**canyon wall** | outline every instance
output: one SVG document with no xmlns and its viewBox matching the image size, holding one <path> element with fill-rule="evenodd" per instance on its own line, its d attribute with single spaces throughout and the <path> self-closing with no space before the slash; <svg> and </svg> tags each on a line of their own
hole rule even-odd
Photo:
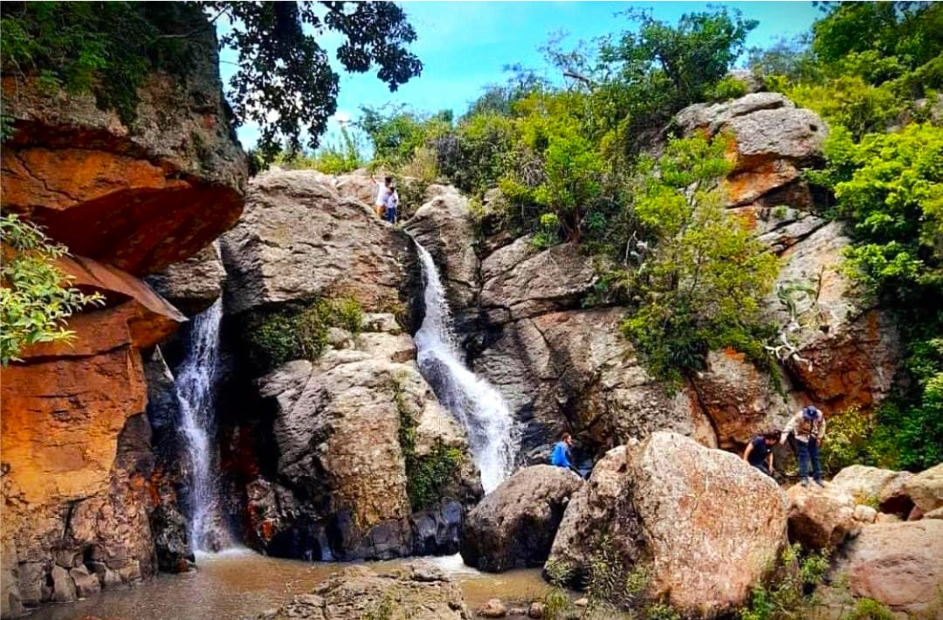
<svg viewBox="0 0 943 620">
<path fill-rule="evenodd" d="M 2 209 L 43 225 L 51 238 L 68 246 L 72 254 L 58 265 L 84 290 L 104 294 L 105 306 L 88 308 L 69 322 L 77 337 L 72 344 L 37 345 L 21 353 L 22 360 L 2 369 L 2 410 L 3 584 L 2 613 L 5 617 L 47 601 L 68 601 L 102 588 L 151 576 L 158 566 L 150 520 L 160 499 L 155 488 L 142 353 L 168 337 L 186 318 L 139 278 L 198 253 L 240 217 L 248 172 L 245 157 L 236 140 L 219 81 L 216 39 L 211 27 L 195 35 L 191 69 L 185 77 L 154 73 L 140 90 L 135 122 L 125 125 L 114 111 L 98 109 L 93 96 L 43 91 L 34 79 L 3 78 L 4 113 L 11 115 L 12 135 L 4 142 L 0 172 Z M 196 23 L 205 19 L 199 9 L 182 9 L 181 18 Z"/>
</svg>

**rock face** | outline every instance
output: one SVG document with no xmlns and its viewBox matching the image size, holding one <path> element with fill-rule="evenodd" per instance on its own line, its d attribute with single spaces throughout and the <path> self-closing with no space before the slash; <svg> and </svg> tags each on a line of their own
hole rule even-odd
<svg viewBox="0 0 943 620">
<path fill-rule="evenodd" d="M 412 362 L 415 352 L 411 337 L 401 333 L 392 317 L 368 322 L 368 326 L 393 326 L 393 332 L 368 332 L 341 340 L 343 348 L 329 349 L 317 362 L 292 361 L 259 380 L 259 394 L 275 408 L 272 436 L 277 451 L 276 480 L 258 479 L 250 485 L 248 511 L 258 546 L 270 553 L 312 559 L 388 558 L 409 555 L 415 547 L 431 552 L 454 552 L 464 504 L 474 501 L 482 493 L 464 435 L 440 405 Z M 451 480 L 439 480 L 439 500 L 413 515 L 407 484 L 406 455 L 407 448 L 416 462 L 437 457 L 441 450 L 455 450 L 460 456 Z M 403 445 L 403 432 L 414 435 L 413 446 Z"/>
<path fill-rule="evenodd" d="M 943 463 L 908 478 L 903 484 L 903 492 L 919 510 L 926 514 L 943 507 Z"/>
<path fill-rule="evenodd" d="M 461 537 L 461 555 L 466 564 L 487 572 L 500 572 L 513 568 L 541 566 L 546 561 L 558 527 L 569 499 L 584 484 L 579 476 L 566 469 L 545 464 L 521 469 L 484 498 L 468 515 Z"/>
<path fill-rule="evenodd" d="M 438 265 L 445 265 L 444 273 L 448 276 L 447 288 L 451 308 L 473 310 L 477 303 L 478 286 L 477 281 L 479 262 L 472 241 L 475 235 L 467 198 L 450 186 L 431 186 L 431 192 L 437 196 L 421 206 L 407 224 L 407 230 L 432 256 Z M 456 318 L 463 324 L 469 319 L 460 315 Z"/>
<path fill-rule="evenodd" d="M 922 617 L 938 617 L 943 609 L 939 594 L 940 585 L 943 581 L 943 520 L 923 520 L 915 522 L 887 523 L 868 525 L 846 548 L 836 567 L 836 571 L 848 573 L 850 591 L 857 596 L 873 598 L 895 610 Z"/>
<path fill-rule="evenodd" d="M 642 566 L 649 576 L 648 595 L 664 599 L 684 615 L 717 615 L 736 608 L 747 599 L 751 586 L 762 580 L 769 561 L 775 558 L 785 540 L 786 524 L 784 498 L 775 483 L 730 453 L 706 448 L 691 439 L 674 433 L 655 432 L 640 444 L 610 451 L 585 487 L 576 495 L 567 510 L 549 561 L 567 562 L 577 575 L 586 576 L 589 561 L 605 543 L 620 557 L 627 571 Z"/>
<path fill-rule="evenodd" d="M 140 100 L 132 127 L 125 125 L 114 111 L 99 110 L 92 95 L 47 94 L 32 81 L 16 82 L 11 76 L 3 79 L 4 110 L 13 120 L 14 134 L 4 145 L 2 157 L 3 209 L 24 214 L 47 227 L 48 234 L 68 246 L 73 253 L 92 258 L 138 275 L 150 273 L 190 257 L 235 223 L 241 213 L 247 170 L 245 156 L 235 139 L 229 113 L 223 98 L 214 30 L 202 29 L 193 36 L 193 25 L 205 19 L 196 7 L 177 7 L 180 31 L 189 33 L 193 63 L 185 78 L 154 73 L 139 91 Z"/>
<path fill-rule="evenodd" d="M 323 296 L 348 296 L 356 298 L 367 311 L 390 312 L 409 307 L 416 272 L 410 239 L 404 233 L 378 220 L 370 207 L 358 201 L 340 197 L 330 184 L 324 183 L 320 174 L 307 171 L 272 171 L 254 179 L 250 186 L 245 214 L 236 227 L 222 238 L 221 245 L 224 263 L 228 274 L 224 307 L 227 313 L 236 314 L 262 306 Z"/>
<path fill-rule="evenodd" d="M 842 488 L 857 498 L 863 500 L 876 501 L 882 513 L 890 513 L 906 517 L 910 512 L 914 504 L 905 489 L 905 484 L 914 475 L 909 472 L 888 470 L 860 465 L 853 465 L 843 469 L 833 477 L 831 484 Z"/>
<path fill-rule="evenodd" d="M 522 441 L 525 452 L 542 445 L 565 428 L 575 433 L 581 444 L 605 449 L 634 438 L 641 438 L 656 430 L 671 430 L 693 436 L 707 445 L 714 445 L 713 431 L 707 418 L 702 415 L 692 393 L 683 391 L 672 396 L 645 369 L 618 329 L 626 311 L 623 307 L 593 310 L 573 310 L 548 313 L 504 325 L 496 339 L 475 361 L 474 368 L 500 390 L 520 419 L 526 422 Z"/>
<path fill-rule="evenodd" d="M 472 617 L 467 611 L 460 588 L 433 565 L 414 562 L 398 572 L 378 574 L 365 567 L 352 567 L 333 575 L 310 594 L 298 596 L 272 614 L 265 614 L 259 618 L 277 620 L 296 618 L 315 620 L 360 620 L 364 618 L 382 617 L 392 620 L 465 620 Z"/>
<path fill-rule="evenodd" d="M 185 77 L 154 73 L 142 85 L 134 123 L 124 124 L 115 112 L 97 109 L 94 97 L 40 89 L 34 79 L 3 78 L 4 114 L 9 116 L 12 135 L 5 139 L 0 160 L 1 207 L 46 227 L 46 233 L 73 253 L 57 263 L 82 289 L 101 292 L 107 301 L 70 318 L 69 328 L 77 334 L 73 343 L 35 345 L 21 354 L 24 361 L 2 368 L 2 545 L 3 595 L 0 613 L 5 617 L 48 601 L 66 601 L 109 587 L 146 578 L 157 570 L 152 517 L 162 501 L 151 483 L 154 467 L 150 428 L 145 414 L 146 390 L 141 353 L 167 338 L 185 318 L 138 278 L 195 255 L 235 222 L 242 210 L 247 172 L 245 157 L 235 138 L 219 80 L 216 41 L 212 29 L 200 29 L 188 39 L 194 61 Z M 190 33 L 205 18 L 198 7 L 176 6 L 175 31 Z"/>
<path fill-rule="evenodd" d="M 707 371 L 692 380 L 706 412 L 713 420 L 721 446 L 740 447 L 755 431 L 779 426 L 789 414 L 812 402 L 829 412 L 854 406 L 870 409 L 886 396 L 897 368 L 900 353 L 899 336 L 890 316 L 865 301 L 841 270 L 842 252 L 850 242 L 838 222 L 829 222 L 816 211 L 816 197 L 801 174 L 804 169 L 818 165 L 824 158 L 822 147 L 828 128 L 812 111 L 798 108 L 780 93 L 755 92 L 735 100 L 716 104 L 696 104 L 679 112 L 674 122 L 686 135 L 701 132 L 710 136 L 726 131 L 732 138 L 727 155 L 736 167 L 724 182 L 730 212 L 741 218 L 757 237 L 783 258 L 783 266 L 767 305 L 772 320 L 786 327 L 793 350 L 780 349 L 786 373 L 781 382 L 785 398 L 774 392 L 765 376 L 748 362 L 719 352 L 711 352 Z"/>
<path fill-rule="evenodd" d="M 192 316 L 205 310 L 221 296 L 226 274 L 222 262 L 218 243 L 213 243 L 185 261 L 172 265 L 161 272 L 148 277 L 146 282 L 162 296 L 187 315 Z"/>
<path fill-rule="evenodd" d="M 812 485 L 805 487 L 796 484 L 787 491 L 789 536 L 791 541 L 801 543 L 808 548 L 819 549 L 837 547 L 860 530 L 861 522 L 855 516 L 856 503 L 854 498 L 842 488 L 829 483 L 825 489 Z"/>
</svg>

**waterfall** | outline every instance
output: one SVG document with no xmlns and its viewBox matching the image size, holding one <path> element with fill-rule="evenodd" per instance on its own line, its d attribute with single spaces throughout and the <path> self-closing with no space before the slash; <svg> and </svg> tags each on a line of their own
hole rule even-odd
<svg viewBox="0 0 943 620">
<path fill-rule="evenodd" d="M 221 525 L 218 489 L 213 456 L 216 452 L 212 443 L 215 427 L 214 393 L 219 355 L 219 329 L 222 316 L 222 301 L 220 297 L 210 308 L 193 318 L 186 357 L 176 373 L 175 391 L 180 410 L 181 430 L 184 437 L 190 476 L 190 539 L 195 551 L 216 551 L 226 546 L 228 537 Z"/>
<path fill-rule="evenodd" d="M 465 429 L 473 456 L 480 471 L 483 489 L 489 493 L 510 475 L 516 454 L 518 441 L 518 432 L 508 405 L 494 387 L 476 375 L 463 364 L 459 348 L 451 328 L 450 314 L 443 287 L 433 259 L 425 248 L 416 241 L 421 264 L 424 286 L 425 317 L 415 339 L 419 369 L 431 386 L 442 404 L 459 422 Z"/>
</svg>

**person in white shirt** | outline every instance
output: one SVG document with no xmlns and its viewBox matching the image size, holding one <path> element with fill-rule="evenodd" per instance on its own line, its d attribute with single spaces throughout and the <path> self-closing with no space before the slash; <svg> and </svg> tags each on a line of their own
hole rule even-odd
<svg viewBox="0 0 943 620">
<path fill-rule="evenodd" d="M 822 470 L 819 458 L 819 448 L 825 436 L 825 421 L 824 414 L 817 408 L 813 406 L 808 406 L 791 418 L 782 432 L 780 443 L 785 443 L 790 433 L 795 435 L 801 482 L 803 487 L 808 486 L 809 466 L 811 461 L 811 466 L 813 479 L 818 486 L 824 487 Z"/>
<path fill-rule="evenodd" d="M 398 193 L 394 185 L 389 185 L 389 191 L 386 198 L 385 206 L 384 219 L 390 223 L 395 225 L 397 218 L 399 200 Z"/>
<path fill-rule="evenodd" d="M 386 176 L 381 184 L 374 176 L 373 180 L 377 183 L 377 195 L 375 201 L 375 206 L 378 217 L 385 220 L 385 214 L 388 197 L 392 192 L 393 178 L 390 176 Z"/>
</svg>

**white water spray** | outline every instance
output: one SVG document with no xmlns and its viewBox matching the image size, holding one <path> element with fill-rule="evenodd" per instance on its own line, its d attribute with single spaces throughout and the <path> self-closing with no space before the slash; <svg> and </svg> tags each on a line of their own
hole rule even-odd
<svg viewBox="0 0 943 620">
<path fill-rule="evenodd" d="M 175 390 L 181 413 L 181 430 L 185 438 L 190 471 L 190 538 L 195 551 L 216 551 L 227 545 L 228 537 L 222 527 L 218 508 L 219 498 L 217 490 L 213 456 L 216 452 L 211 445 L 215 423 L 214 392 L 219 358 L 219 329 L 222 316 L 222 300 L 218 299 L 211 307 L 193 319 L 188 352 L 177 373 L 175 381 Z"/>
<path fill-rule="evenodd" d="M 474 458 L 481 474 L 482 484 L 486 493 L 491 491 L 510 475 L 516 454 L 519 434 L 508 406 L 497 390 L 486 381 L 478 377 L 462 363 L 460 353 L 450 326 L 450 314 L 443 287 L 435 264 L 429 252 L 417 242 L 424 284 L 425 318 L 415 337 L 420 371 L 433 388 L 441 403 L 460 423 L 465 429 Z"/>
</svg>

